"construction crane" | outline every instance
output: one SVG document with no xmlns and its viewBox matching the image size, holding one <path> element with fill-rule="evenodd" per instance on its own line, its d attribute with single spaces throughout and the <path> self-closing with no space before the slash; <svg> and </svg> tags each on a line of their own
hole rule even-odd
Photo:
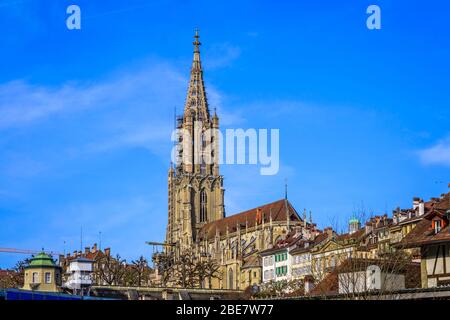
<svg viewBox="0 0 450 320">
<path fill-rule="evenodd" d="M 38 250 L 17 249 L 11 248 L 0 248 L 0 253 L 8 253 L 27 254 L 32 255 L 41 253 L 42 252 L 43 252 L 49 255 L 55 256 L 60 255 L 60 253 L 52 251 Z"/>
</svg>

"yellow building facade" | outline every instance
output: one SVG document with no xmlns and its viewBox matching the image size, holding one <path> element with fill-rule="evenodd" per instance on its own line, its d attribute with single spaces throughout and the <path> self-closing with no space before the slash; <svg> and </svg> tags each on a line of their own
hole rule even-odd
<svg viewBox="0 0 450 320">
<path fill-rule="evenodd" d="M 32 258 L 28 266 L 25 267 L 24 278 L 24 285 L 22 289 L 26 290 L 30 290 L 48 292 L 59 292 L 61 287 L 61 267 L 58 266 L 52 258 L 52 257 L 42 252 Z"/>
</svg>

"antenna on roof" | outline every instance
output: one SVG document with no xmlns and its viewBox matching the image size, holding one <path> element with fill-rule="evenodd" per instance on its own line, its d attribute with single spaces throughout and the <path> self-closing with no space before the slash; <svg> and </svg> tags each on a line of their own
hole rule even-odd
<svg viewBox="0 0 450 320">
<path fill-rule="evenodd" d="M 288 197 L 288 185 L 287 181 L 288 181 L 286 177 L 285 179 L 285 198 L 287 201 Z"/>
<path fill-rule="evenodd" d="M 103 232 L 99 231 L 99 249 L 101 252 L 102 244 L 102 233 Z"/>
<path fill-rule="evenodd" d="M 82 253 L 83 249 L 83 228 L 81 225 L 80 232 L 80 250 Z"/>
</svg>

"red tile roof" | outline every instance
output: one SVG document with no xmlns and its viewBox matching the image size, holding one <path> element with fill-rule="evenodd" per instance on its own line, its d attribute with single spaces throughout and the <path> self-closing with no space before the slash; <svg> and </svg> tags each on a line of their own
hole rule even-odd
<svg viewBox="0 0 450 320">
<path fill-rule="evenodd" d="M 254 268 L 261 267 L 262 265 L 261 261 L 261 257 L 258 255 L 253 255 L 248 258 L 245 259 L 243 265 L 241 269 Z"/>
<path fill-rule="evenodd" d="M 450 242 L 450 235 L 449 216 L 447 212 L 450 210 L 450 193 L 442 195 L 440 198 L 432 200 L 425 204 L 431 209 L 416 226 L 401 242 L 396 245 L 400 247 L 402 246 L 411 248 L 414 247 L 418 247 L 435 243 Z M 431 220 L 436 217 L 439 217 L 445 221 L 446 221 L 446 225 L 436 234 L 432 228 Z"/>
<path fill-rule="evenodd" d="M 324 242 L 324 241 L 328 239 L 328 234 L 324 232 L 317 235 L 312 241 L 310 240 L 303 240 L 298 243 L 296 248 L 291 251 L 291 254 L 298 254 L 310 251 L 310 250 Z M 309 243 L 308 246 L 305 246 L 306 243 Z"/>
<path fill-rule="evenodd" d="M 336 241 L 338 242 L 342 242 L 348 240 L 357 240 L 364 237 L 365 235 L 365 228 L 360 228 L 359 230 L 353 233 L 347 233 L 336 236 Z"/>
<path fill-rule="evenodd" d="M 423 220 L 419 222 L 413 230 L 405 236 L 405 238 L 399 243 L 395 246 L 410 248 L 433 244 L 435 243 L 450 242 L 450 228 L 448 224 L 437 233 L 435 233 L 431 226 L 431 220 L 437 212 L 433 211 L 426 216 Z"/>
<path fill-rule="evenodd" d="M 13 275 L 16 274 L 17 274 L 17 272 L 13 270 L 6 270 L 0 269 L 0 278 Z"/>
<path fill-rule="evenodd" d="M 264 205 L 218 220 L 205 224 L 199 232 L 200 238 L 206 238 L 211 239 L 216 235 L 216 231 L 218 231 L 220 235 L 226 234 L 227 228 L 229 233 L 235 232 L 237 230 L 237 226 L 240 225 L 241 230 L 244 229 L 247 223 L 248 228 L 255 227 L 258 218 L 258 224 L 262 223 L 262 221 L 269 223 L 271 215 L 273 222 L 286 221 L 286 204 L 287 206 L 290 221 L 302 221 L 298 214 L 289 201 L 283 199 L 275 202 Z"/>
<path fill-rule="evenodd" d="M 286 237 L 286 238 L 280 240 L 274 244 L 273 248 L 267 249 L 261 252 L 260 254 L 264 255 L 265 254 L 269 254 L 280 250 L 285 249 L 294 245 L 297 245 L 297 243 L 303 241 L 302 235 L 301 232 L 298 232 L 294 230 L 294 231 L 289 232 Z"/>
</svg>

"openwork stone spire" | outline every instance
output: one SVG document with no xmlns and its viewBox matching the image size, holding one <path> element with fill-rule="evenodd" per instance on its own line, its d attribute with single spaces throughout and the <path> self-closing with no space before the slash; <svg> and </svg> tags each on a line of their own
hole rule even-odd
<svg viewBox="0 0 450 320">
<path fill-rule="evenodd" d="M 201 44 L 199 40 L 200 37 L 197 29 L 194 37 L 195 41 L 193 42 L 194 48 L 194 54 L 190 77 L 189 86 L 186 99 L 185 106 L 185 117 L 189 112 L 194 120 L 201 120 L 208 121 L 210 117 L 209 109 L 204 85 L 203 77 L 203 73 L 201 64 L 200 53 L 200 46 Z"/>
<path fill-rule="evenodd" d="M 174 168 L 169 169 L 168 180 L 168 210 L 169 214 L 166 241 L 176 245 L 182 250 L 189 250 L 201 237 L 200 231 L 203 226 L 211 222 L 222 219 L 225 217 L 223 178 L 219 173 L 219 118 L 216 113 L 211 117 L 209 111 L 203 79 L 203 73 L 201 64 L 199 35 L 197 30 L 194 37 L 194 55 L 190 73 L 190 77 L 184 111 L 184 115 L 176 120 L 177 135 L 176 144 L 177 160 Z"/>
</svg>

